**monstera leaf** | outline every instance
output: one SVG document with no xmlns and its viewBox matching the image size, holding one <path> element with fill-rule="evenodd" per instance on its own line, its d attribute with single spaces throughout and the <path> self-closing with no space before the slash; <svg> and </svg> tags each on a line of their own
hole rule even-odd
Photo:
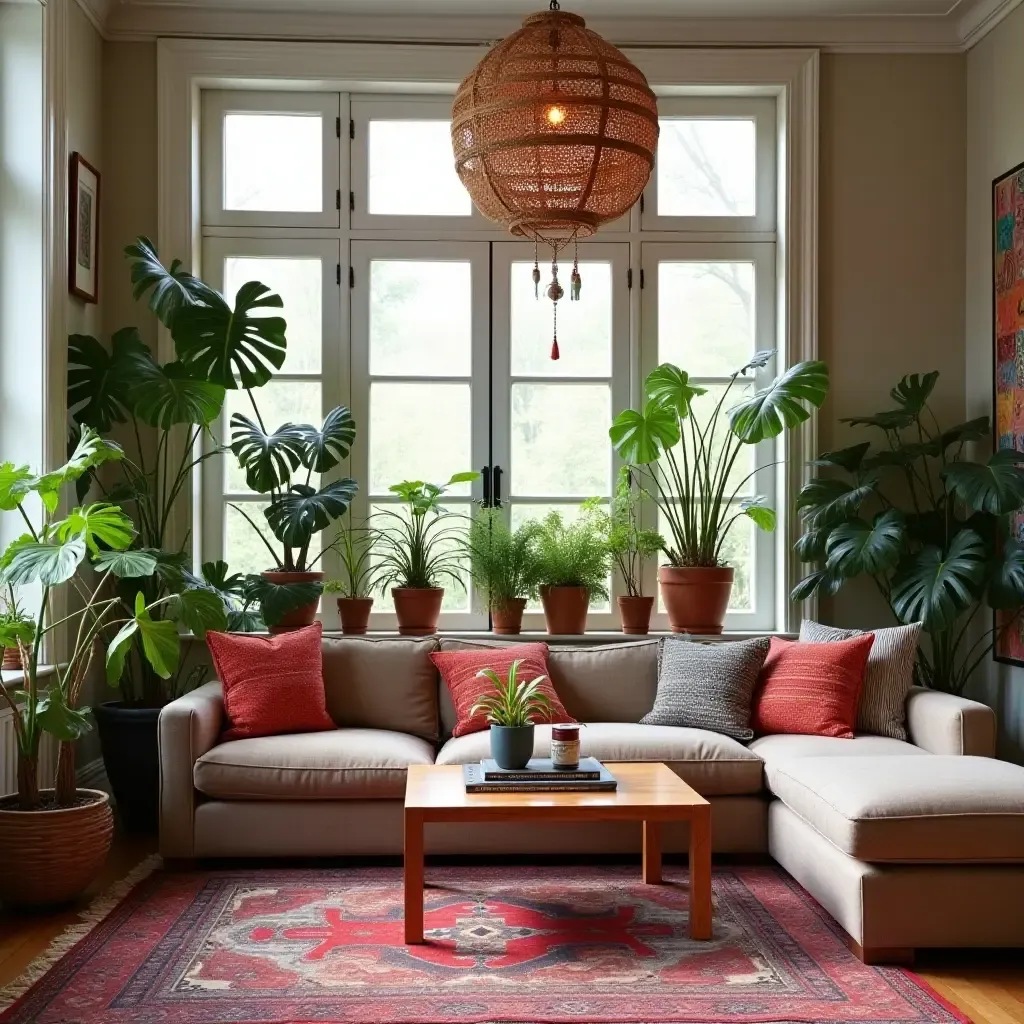
<svg viewBox="0 0 1024 1024">
<path fill-rule="evenodd" d="M 307 544 L 312 535 L 325 529 L 335 520 L 345 514 L 357 492 L 358 484 L 348 477 L 326 485 L 320 490 L 307 485 L 294 485 L 270 505 L 265 511 L 266 518 L 275 536 L 288 547 L 299 548 Z"/>
<path fill-rule="evenodd" d="M 690 415 L 693 400 L 707 393 L 707 389 L 690 383 L 689 374 L 673 364 L 665 363 L 654 369 L 648 376 L 645 382 L 645 392 L 649 399 L 656 405 L 673 411 L 678 418 L 685 419 Z"/>
<path fill-rule="evenodd" d="M 797 426 L 810 418 L 810 408 L 820 408 L 829 392 L 829 377 L 827 365 L 819 361 L 807 361 L 796 364 L 774 380 L 772 384 L 730 410 L 729 415 L 732 431 L 744 443 L 753 444 L 778 436 L 784 429 Z"/>
<path fill-rule="evenodd" d="M 839 591 L 845 582 L 843 578 L 837 575 L 830 570 L 825 569 L 816 571 L 803 578 L 794 588 L 791 594 L 791 599 L 796 602 L 802 602 L 811 598 L 815 593 L 822 592 L 829 595 L 833 595 Z"/>
<path fill-rule="evenodd" d="M 628 465 L 643 465 L 655 462 L 659 459 L 663 450 L 673 447 L 680 441 L 680 430 L 678 416 L 673 409 L 650 400 L 642 412 L 627 409 L 615 419 L 609 433 L 614 448 Z"/>
<path fill-rule="evenodd" d="M 283 307 L 282 299 L 259 282 L 248 282 L 238 290 L 233 310 L 219 294 L 211 290 L 203 297 L 206 304 L 185 306 L 174 317 L 172 333 L 179 359 L 190 374 L 228 389 L 260 387 L 268 382 L 276 369 L 280 369 L 286 357 L 286 324 L 283 318 L 250 315 L 256 310 Z"/>
<path fill-rule="evenodd" d="M 1024 458 L 1024 454 L 1013 450 L 1001 450 L 992 455 L 985 465 L 968 462 L 955 462 L 946 466 L 941 472 L 947 492 L 954 494 L 971 509 L 996 515 L 1004 515 L 1015 511 L 1024 504 L 1024 468 L 1020 465 Z"/>
<path fill-rule="evenodd" d="M 860 467 L 871 446 L 871 442 L 865 442 L 835 451 L 823 453 L 816 459 L 810 463 L 816 466 L 842 469 L 854 474 Z"/>
<path fill-rule="evenodd" d="M 923 621 L 927 630 L 939 630 L 952 625 L 960 614 L 977 599 L 986 571 L 986 550 L 983 540 L 972 530 L 963 530 L 955 536 L 947 554 L 935 546 L 925 547 L 915 554 L 898 572 L 893 584 L 892 601 L 896 614 L 905 623 Z"/>
<path fill-rule="evenodd" d="M 262 617 L 251 608 L 246 597 L 246 578 L 239 573 L 231 574 L 227 563 L 222 561 L 204 563 L 201 568 L 201 575 L 196 582 L 218 596 L 222 603 L 227 615 L 227 629 L 232 632 L 261 632 L 265 627 Z"/>
<path fill-rule="evenodd" d="M 324 473 L 334 468 L 348 456 L 356 437 L 356 426 L 349 410 L 344 407 L 335 407 L 326 417 L 322 427 L 318 430 L 310 426 L 302 426 L 297 428 L 302 432 L 304 449 L 301 456 L 303 465 L 317 473 Z"/>
<path fill-rule="evenodd" d="M 211 590 L 199 587 L 190 587 L 175 596 L 168 606 L 170 617 L 184 624 L 188 630 L 201 639 L 211 630 L 221 632 L 227 630 L 228 622 L 223 602 L 218 594 Z"/>
<path fill-rule="evenodd" d="M 872 524 L 860 518 L 840 524 L 831 533 L 826 544 L 827 568 L 847 579 L 862 573 L 883 573 L 896 567 L 903 551 L 906 533 L 904 516 L 899 510 L 891 509 L 876 517 Z"/>
<path fill-rule="evenodd" d="M 933 371 L 923 375 L 915 374 L 905 376 L 890 392 L 892 399 L 903 409 L 916 416 L 923 410 L 939 378 L 939 371 Z"/>
<path fill-rule="evenodd" d="M 127 328 L 113 334 L 111 352 L 94 338 L 86 335 L 72 335 L 69 340 L 67 381 L 68 387 L 68 405 L 78 425 L 86 425 L 104 433 L 109 432 L 114 424 L 126 422 L 128 409 L 128 390 L 130 379 L 127 369 L 129 359 L 134 356 L 148 358 L 149 351 L 140 338 L 135 328 Z"/>
<path fill-rule="evenodd" d="M 301 465 L 305 449 L 306 437 L 303 428 L 291 423 L 286 423 L 268 436 L 260 426 L 241 414 L 235 413 L 231 418 L 232 441 L 231 450 L 245 469 L 247 482 L 250 488 L 260 493 L 267 493 L 275 488 L 286 486 L 293 472 Z"/>
<path fill-rule="evenodd" d="M 105 503 L 98 503 L 74 509 L 66 519 L 54 525 L 59 538 L 63 541 L 80 536 L 85 540 L 89 552 L 94 555 L 100 552 L 100 544 L 119 551 L 129 547 L 135 536 L 135 531 L 131 520 L 116 506 Z"/>
<path fill-rule="evenodd" d="M 210 290 L 200 281 L 182 269 L 181 261 L 175 259 L 169 270 L 163 266 L 151 241 L 143 235 L 133 244 L 125 248 L 124 252 L 131 265 L 131 277 L 134 297 L 137 301 L 150 289 L 149 307 L 165 327 L 172 328 L 180 311 L 205 300 L 205 296 Z"/>
<path fill-rule="evenodd" d="M 136 636 L 141 638 L 144 656 L 159 677 L 165 679 L 170 678 L 177 666 L 180 652 L 180 638 L 175 623 L 169 619 L 154 620 L 147 609 L 144 597 L 140 592 L 135 598 L 134 617 L 125 624 L 109 644 L 106 655 L 106 672 L 108 683 L 115 685 L 120 679 L 124 670 L 125 661 L 134 644 Z"/>
<path fill-rule="evenodd" d="M 987 600 L 990 607 L 1000 610 L 1014 610 L 1024 604 L 1024 546 L 1015 542 L 1006 542 L 991 570 L 987 595 Z"/>
<path fill-rule="evenodd" d="M 797 501 L 797 510 L 807 526 L 813 529 L 823 529 L 837 525 L 855 515 L 862 504 L 873 494 L 878 481 L 876 476 L 870 475 L 858 484 L 830 478 L 815 478 L 802 488 Z"/>
<path fill-rule="evenodd" d="M 820 562 L 824 559 L 828 539 L 832 533 L 830 528 L 815 529 L 806 530 L 795 543 L 795 550 L 801 562 L 805 564 L 812 564 Z"/>
<path fill-rule="evenodd" d="M 130 382 L 129 399 L 138 418 L 153 427 L 165 430 L 180 424 L 206 426 L 219 416 L 225 397 L 225 389 L 215 384 L 192 378 L 181 363 L 175 362 L 160 367 L 148 354 L 136 353 L 126 359 Z"/>
<path fill-rule="evenodd" d="M 901 409 L 886 411 L 872 416 L 845 418 L 839 421 L 852 426 L 872 426 L 888 432 L 893 431 L 897 432 L 913 424 L 915 420 L 915 414 L 907 409 Z"/>
<path fill-rule="evenodd" d="M 17 509 L 31 489 L 36 477 L 27 466 L 17 466 L 11 462 L 0 463 L 0 511 L 13 511 Z"/>
<path fill-rule="evenodd" d="M 57 507 L 61 487 L 67 483 L 75 481 L 91 470 L 106 462 L 123 458 L 124 454 L 119 445 L 101 438 L 91 427 L 83 426 L 75 448 L 66 464 L 55 471 L 38 478 L 32 484 L 31 489 L 39 493 L 41 498 L 48 509 L 52 511 Z"/>
<path fill-rule="evenodd" d="M 774 532 L 777 525 L 777 516 L 776 511 L 765 504 L 766 500 L 762 495 L 742 501 L 740 505 L 741 512 L 748 518 L 761 530 L 765 532 Z"/>
<path fill-rule="evenodd" d="M 323 592 L 323 584 L 318 582 L 283 584 L 272 583 L 261 576 L 252 576 L 246 577 L 245 599 L 248 604 L 259 604 L 262 618 L 268 626 L 277 626 L 288 613 L 302 606 L 318 601 Z"/>
<path fill-rule="evenodd" d="M 122 579 L 135 578 L 143 578 L 151 576 L 157 571 L 158 561 L 153 554 L 138 550 L 108 551 L 100 552 L 92 561 L 94 568 L 99 572 L 109 572 L 114 576 Z"/>
<path fill-rule="evenodd" d="M 50 587 L 57 586 L 70 580 L 76 573 L 86 554 L 86 544 L 83 537 L 77 536 L 63 543 L 32 541 L 27 543 L 17 542 L 11 558 L 0 574 L 2 582 L 16 586 L 37 583 Z"/>
<path fill-rule="evenodd" d="M 80 739 L 91 730 L 90 708 L 73 708 L 68 705 L 64 692 L 58 687 L 52 687 L 37 701 L 36 712 L 39 724 L 45 731 L 61 741 L 72 742 Z"/>
</svg>

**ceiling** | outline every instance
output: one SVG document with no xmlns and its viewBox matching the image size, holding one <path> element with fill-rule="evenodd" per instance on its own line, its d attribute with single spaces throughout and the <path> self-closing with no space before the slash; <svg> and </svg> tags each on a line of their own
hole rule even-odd
<svg viewBox="0 0 1024 1024">
<path fill-rule="evenodd" d="M 945 52 L 962 50 L 972 45 L 1023 0 L 562 0 L 562 8 L 583 15 L 593 27 L 622 45 L 784 45 L 817 46 L 827 50 Z M 287 39 L 490 42 L 512 31 L 524 15 L 546 7 L 548 0 L 77 0 L 104 35 L 112 40 L 184 36 Z"/>
</svg>

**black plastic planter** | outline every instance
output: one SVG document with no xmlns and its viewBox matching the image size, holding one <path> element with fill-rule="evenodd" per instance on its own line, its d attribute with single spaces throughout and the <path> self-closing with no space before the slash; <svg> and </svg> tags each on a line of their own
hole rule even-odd
<svg viewBox="0 0 1024 1024">
<path fill-rule="evenodd" d="M 159 789 L 159 771 L 157 726 L 161 708 L 127 708 L 121 701 L 102 703 L 93 709 L 107 775 L 116 804 L 116 811 L 126 831 L 139 834 L 156 834 L 158 827 Z"/>
<path fill-rule="evenodd" d="M 505 727 L 490 725 L 490 739 L 491 755 L 500 768 L 507 770 L 520 770 L 525 768 L 532 756 L 534 743 L 534 725 L 522 727 Z"/>
</svg>

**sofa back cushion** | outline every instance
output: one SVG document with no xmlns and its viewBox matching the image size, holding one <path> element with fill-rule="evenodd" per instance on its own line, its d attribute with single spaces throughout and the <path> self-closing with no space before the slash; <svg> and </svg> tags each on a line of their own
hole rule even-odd
<svg viewBox="0 0 1024 1024">
<path fill-rule="evenodd" d="M 581 722 L 613 722 L 636 723 L 653 708 L 657 687 L 658 641 L 647 641 L 588 647 L 551 647 L 548 663 L 552 682 L 568 714 Z"/>
<path fill-rule="evenodd" d="M 439 739 L 438 673 L 429 655 L 438 649 L 437 639 L 377 639 L 344 637 L 325 639 L 323 643 L 323 673 L 327 710 L 339 727 L 389 730 L 409 734 L 434 743 Z"/>
</svg>

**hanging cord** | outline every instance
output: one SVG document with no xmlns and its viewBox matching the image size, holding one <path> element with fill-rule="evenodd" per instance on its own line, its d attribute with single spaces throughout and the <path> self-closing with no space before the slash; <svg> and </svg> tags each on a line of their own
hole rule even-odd
<svg viewBox="0 0 1024 1024">
<path fill-rule="evenodd" d="M 560 359 L 557 324 L 558 303 L 564 295 L 564 291 L 558 279 L 558 247 L 553 244 L 552 280 L 547 291 L 547 295 L 554 304 L 553 318 L 554 324 L 554 333 L 551 354 L 552 362 Z"/>
</svg>

